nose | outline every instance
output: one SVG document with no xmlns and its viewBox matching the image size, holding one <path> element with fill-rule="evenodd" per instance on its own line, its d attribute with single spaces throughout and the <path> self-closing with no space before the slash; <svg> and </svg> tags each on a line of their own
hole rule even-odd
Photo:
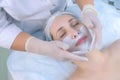
<svg viewBox="0 0 120 80">
<path fill-rule="evenodd" d="M 72 29 L 70 32 L 71 36 L 73 39 L 77 37 L 80 33 L 76 30 Z"/>
<path fill-rule="evenodd" d="M 75 34 L 74 32 L 72 38 L 76 38 L 79 34 L 80 33 L 76 31 Z"/>
</svg>

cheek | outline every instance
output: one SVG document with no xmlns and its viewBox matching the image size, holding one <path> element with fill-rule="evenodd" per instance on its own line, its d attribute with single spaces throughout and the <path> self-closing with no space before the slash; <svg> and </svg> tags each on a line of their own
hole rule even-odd
<svg viewBox="0 0 120 80">
<path fill-rule="evenodd" d="M 51 36 L 53 39 L 54 40 L 58 39 L 56 38 L 54 30 L 50 29 L 52 30 L 50 30 Z"/>
<path fill-rule="evenodd" d="M 57 40 L 58 38 L 59 37 L 55 34 L 57 34 L 58 26 L 57 26 L 54 24 L 53 24 L 50 29 L 50 32 L 54 40 Z"/>
<path fill-rule="evenodd" d="M 76 30 L 78 30 L 79 31 L 81 27 L 85 26 L 83 24 L 79 24 L 78 26 L 77 24 Z M 85 28 L 86 30 L 86 27 Z"/>
<path fill-rule="evenodd" d="M 88 31 L 87 29 L 87 35 L 90 41 L 92 40 L 92 36 L 93 36 L 91 31 Z"/>
<path fill-rule="evenodd" d="M 91 37 L 90 33 L 87 31 L 87 33 L 86 33 L 89 38 Z"/>
<path fill-rule="evenodd" d="M 85 30 L 86 34 L 90 39 L 91 35 L 87 28 Z"/>
<path fill-rule="evenodd" d="M 77 25 L 79 26 L 74 27 L 75 30 L 79 32 L 81 27 L 82 26 Z"/>
</svg>

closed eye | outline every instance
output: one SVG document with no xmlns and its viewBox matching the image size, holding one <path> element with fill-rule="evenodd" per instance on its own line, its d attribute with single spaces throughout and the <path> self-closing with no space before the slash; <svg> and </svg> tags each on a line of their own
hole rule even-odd
<svg viewBox="0 0 120 80">
<path fill-rule="evenodd" d="M 66 34 L 68 32 L 63 32 L 60 36 L 60 38 L 63 38 Z"/>
<path fill-rule="evenodd" d="M 77 19 L 73 18 L 69 20 L 69 23 L 72 28 L 76 27 L 74 28 L 76 28 L 80 23 Z"/>
<path fill-rule="evenodd" d="M 79 24 L 79 22 L 77 22 L 73 25 L 71 26 L 73 27 L 77 27 Z"/>
</svg>

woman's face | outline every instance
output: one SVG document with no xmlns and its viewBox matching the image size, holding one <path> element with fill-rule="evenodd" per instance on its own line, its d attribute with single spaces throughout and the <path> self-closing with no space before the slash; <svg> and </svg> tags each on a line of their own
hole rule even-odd
<svg viewBox="0 0 120 80">
<path fill-rule="evenodd" d="M 64 42 L 68 44 L 69 46 L 70 44 L 70 51 L 77 50 L 84 50 L 88 49 L 91 43 L 92 39 L 90 34 L 87 28 L 78 20 L 72 16 L 70 15 L 63 15 L 56 17 L 53 22 L 50 28 L 50 32 L 52 36 L 53 39 L 55 40 L 59 40 Z"/>
</svg>

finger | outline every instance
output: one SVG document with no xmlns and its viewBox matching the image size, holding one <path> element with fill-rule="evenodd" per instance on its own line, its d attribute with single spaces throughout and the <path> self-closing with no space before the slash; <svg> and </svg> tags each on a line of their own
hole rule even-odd
<svg viewBox="0 0 120 80">
<path fill-rule="evenodd" d="M 75 51 L 71 53 L 74 53 L 72 54 L 79 55 L 84 55 L 88 53 L 88 51 Z"/>
<path fill-rule="evenodd" d="M 96 32 L 97 36 L 97 41 L 96 48 L 100 49 L 102 40 L 101 41 L 102 36 L 100 31 L 98 31 Z"/>
<path fill-rule="evenodd" d="M 95 40 L 95 44 L 96 48 L 100 48 L 101 44 L 101 40 L 102 34 L 101 36 L 101 31 L 96 28 L 94 29 L 93 29 L 95 33 L 96 37 Z"/>
<path fill-rule="evenodd" d="M 70 53 L 67 53 L 67 55 L 65 55 L 65 58 L 69 60 L 76 61 L 81 61 L 79 62 L 84 61 L 88 61 L 87 57 L 83 56 L 78 56 L 74 54 Z"/>
<path fill-rule="evenodd" d="M 100 22 L 98 20 L 98 23 L 96 23 L 96 33 L 98 37 L 97 40 L 98 38 L 98 42 L 101 42 L 102 36 L 102 26 Z"/>
<path fill-rule="evenodd" d="M 58 41 L 54 42 L 56 43 L 56 46 L 64 50 L 65 50 L 69 49 L 69 45 L 65 43 Z"/>
<path fill-rule="evenodd" d="M 91 28 L 95 25 L 93 25 L 91 20 L 88 18 L 84 18 L 86 19 L 83 19 L 82 23 L 88 28 Z"/>
</svg>

